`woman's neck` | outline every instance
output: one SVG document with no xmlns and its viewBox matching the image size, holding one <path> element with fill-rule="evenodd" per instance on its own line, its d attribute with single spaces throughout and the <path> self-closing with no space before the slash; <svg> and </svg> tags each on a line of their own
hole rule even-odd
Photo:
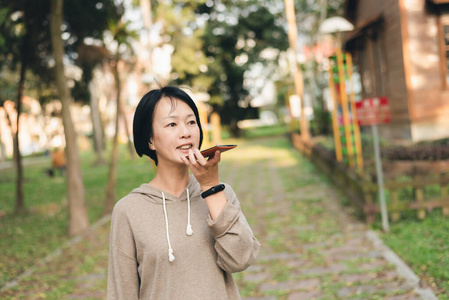
<svg viewBox="0 0 449 300">
<path fill-rule="evenodd" d="M 150 181 L 150 184 L 177 197 L 179 197 L 184 190 L 187 186 L 190 179 L 189 171 L 187 167 L 177 168 L 170 168 L 162 166 L 158 166 L 157 172 L 155 177 Z"/>
</svg>

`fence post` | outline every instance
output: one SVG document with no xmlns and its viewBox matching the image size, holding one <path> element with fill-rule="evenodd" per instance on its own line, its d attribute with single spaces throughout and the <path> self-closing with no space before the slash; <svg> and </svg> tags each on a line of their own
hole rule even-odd
<svg viewBox="0 0 449 300">
<path fill-rule="evenodd" d="M 212 136 L 212 140 L 215 145 L 220 143 L 221 139 L 221 125 L 220 116 L 217 112 L 213 112 L 211 115 L 212 131 L 213 129 Z"/>
<path fill-rule="evenodd" d="M 449 190 L 448 183 L 448 173 L 441 173 L 440 176 L 440 180 L 441 196 L 443 203 L 448 203 L 446 202 L 449 200 L 447 199 L 448 195 L 448 188 Z M 444 216 L 449 216 L 449 206 L 444 206 L 444 204 L 443 204 L 442 211 Z"/>
<path fill-rule="evenodd" d="M 424 191 L 422 186 L 421 185 L 421 175 L 415 175 L 414 177 L 415 195 L 415 199 L 418 204 L 423 204 L 424 200 Z M 418 217 L 419 219 L 423 219 L 426 217 L 426 213 L 425 209 L 419 209 L 418 212 Z"/>
<path fill-rule="evenodd" d="M 376 213 L 372 211 L 373 206 L 374 206 L 372 193 L 368 191 L 365 191 L 365 207 L 368 207 L 369 209 L 366 213 L 366 221 L 368 224 L 372 224 L 376 221 L 375 220 Z"/>
<path fill-rule="evenodd" d="M 399 203 L 398 195 L 398 191 L 395 189 L 391 189 L 390 192 L 391 206 L 393 209 L 397 207 Z M 392 221 L 398 221 L 400 218 L 400 212 L 394 210 L 391 215 Z"/>
</svg>

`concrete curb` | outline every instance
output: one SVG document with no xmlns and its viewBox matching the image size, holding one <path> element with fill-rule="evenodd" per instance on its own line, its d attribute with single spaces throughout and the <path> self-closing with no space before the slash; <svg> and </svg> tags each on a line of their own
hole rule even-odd
<svg viewBox="0 0 449 300">
<path fill-rule="evenodd" d="M 409 284 L 414 287 L 414 291 L 424 300 L 438 300 L 438 298 L 430 288 L 421 288 L 421 280 L 405 262 L 386 245 L 384 243 L 376 232 L 369 230 L 365 234 L 368 239 L 372 242 L 375 247 L 381 251 L 384 258 L 390 263 L 396 266 L 396 269 L 399 274 L 406 279 Z"/>
<path fill-rule="evenodd" d="M 33 266 L 26 270 L 22 273 L 12 280 L 6 283 L 5 286 L 0 289 L 0 293 L 6 291 L 18 285 L 19 281 L 24 278 L 33 274 L 36 269 L 41 266 L 49 262 L 54 258 L 62 254 L 62 251 L 82 241 L 86 234 L 95 230 L 105 224 L 112 218 L 110 214 L 103 217 L 92 225 L 87 231 L 74 237 L 65 243 L 60 247 L 53 252 L 48 255 Z"/>
</svg>

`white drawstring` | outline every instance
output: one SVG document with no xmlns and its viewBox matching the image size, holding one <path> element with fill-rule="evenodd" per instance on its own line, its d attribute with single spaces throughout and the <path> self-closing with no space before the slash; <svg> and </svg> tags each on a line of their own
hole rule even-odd
<svg viewBox="0 0 449 300">
<path fill-rule="evenodd" d="M 190 222 L 190 204 L 189 189 L 186 189 L 187 194 L 188 208 L 188 222 L 186 232 L 187 235 L 191 236 L 193 234 L 193 230 Z"/>
<path fill-rule="evenodd" d="M 164 215 L 165 216 L 166 232 L 167 240 L 169 248 L 168 250 L 169 252 L 169 261 L 172 262 L 176 259 L 175 258 L 173 254 L 173 250 L 171 246 L 169 232 L 168 220 L 166 206 L 165 194 L 162 192 L 163 203 Z M 190 190 L 186 189 L 187 194 L 188 210 L 188 222 L 186 232 L 187 235 L 190 236 L 193 234 L 193 230 L 190 221 L 190 200 L 189 191 Z"/>
<path fill-rule="evenodd" d="M 169 261 L 172 262 L 173 262 L 175 258 L 173 254 L 173 250 L 171 246 L 169 234 L 168 221 L 167 215 L 166 206 L 165 196 L 163 192 L 162 191 L 163 201 L 163 206 L 165 219 L 166 227 L 166 233 L 169 249 Z"/>
</svg>

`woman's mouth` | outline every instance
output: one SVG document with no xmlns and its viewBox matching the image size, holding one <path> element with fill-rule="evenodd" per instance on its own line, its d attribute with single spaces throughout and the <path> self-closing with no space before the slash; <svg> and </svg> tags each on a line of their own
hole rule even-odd
<svg viewBox="0 0 449 300">
<path fill-rule="evenodd" d="M 192 144 L 187 144 L 189 145 L 182 145 L 178 147 L 177 148 L 177 149 L 184 150 L 190 150 L 188 149 L 192 148 Z"/>
</svg>

